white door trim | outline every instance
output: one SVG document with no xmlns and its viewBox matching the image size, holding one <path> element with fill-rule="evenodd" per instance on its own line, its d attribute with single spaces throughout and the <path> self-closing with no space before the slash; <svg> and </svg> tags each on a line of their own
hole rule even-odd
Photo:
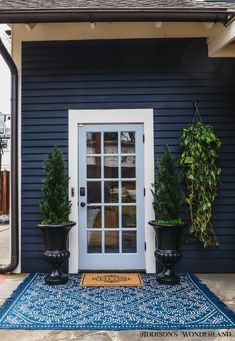
<svg viewBox="0 0 235 341">
<path fill-rule="evenodd" d="M 146 244 L 145 261 L 145 268 L 147 273 L 152 273 L 156 272 L 156 266 L 154 254 L 155 244 L 154 232 L 147 222 L 154 217 L 152 205 L 151 185 L 154 181 L 154 132 L 153 109 L 106 109 L 92 110 L 69 110 L 68 116 L 69 130 L 69 163 L 70 189 L 74 187 L 74 197 L 71 196 L 71 189 L 69 192 L 70 199 L 72 203 L 72 209 L 70 219 L 78 222 L 79 217 L 78 216 L 78 131 L 77 127 L 81 124 L 103 124 L 142 123 L 144 126 L 145 141 L 144 148 L 144 185 L 146 190 L 145 201 L 145 240 Z M 78 223 L 71 231 L 69 237 L 69 247 L 71 254 L 69 262 L 69 273 L 77 273 L 79 269 L 78 234 Z"/>
</svg>

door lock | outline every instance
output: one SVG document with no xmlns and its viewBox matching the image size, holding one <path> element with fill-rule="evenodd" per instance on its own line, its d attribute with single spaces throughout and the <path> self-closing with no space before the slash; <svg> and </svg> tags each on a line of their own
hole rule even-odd
<svg viewBox="0 0 235 341">
<path fill-rule="evenodd" d="M 86 203 L 85 202 L 81 202 L 80 205 L 81 207 L 85 207 L 86 205 Z"/>
<path fill-rule="evenodd" d="M 80 196 L 85 196 L 85 187 L 80 187 Z"/>
</svg>

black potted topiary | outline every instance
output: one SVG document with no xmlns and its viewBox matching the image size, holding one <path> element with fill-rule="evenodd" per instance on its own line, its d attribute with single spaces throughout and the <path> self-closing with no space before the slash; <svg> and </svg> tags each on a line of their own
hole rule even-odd
<svg viewBox="0 0 235 341">
<path fill-rule="evenodd" d="M 42 188 L 43 198 L 40 202 L 40 208 L 43 218 L 42 222 L 38 226 L 42 231 L 46 250 L 43 254 L 46 260 L 52 266 L 52 272 L 45 277 L 45 282 L 50 285 L 65 284 L 68 280 L 68 275 L 63 273 L 61 269 L 62 265 L 68 260 L 70 253 L 67 247 L 67 243 L 69 231 L 76 223 L 69 220 L 69 215 L 71 211 L 71 203 L 68 198 L 68 189 L 69 177 L 66 175 L 62 151 L 56 146 L 53 151 L 47 155 L 47 158 L 44 162 L 44 170 L 46 177 L 42 180 L 43 184 Z"/>
<path fill-rule="evenodd" d="M 184 201 L 184 195 L 181 189 L 179 176 L 176 169 L 175 159 L 172 156 L 170 150 L 167 146 L 164 146 L 164 153 L 158 163 L 157 172 L 153 186 L 152 195 L 153 193 L 153 206 L 155 213 L 155 220 L 148 222 L 155 230 L 157 242 L 157 247 L 155 253 L 156 259 L 160 262 L 163 267 L 162 272 L 156 275 L 156 278 L 159 283 L 166 284 L 178 284 L 180 281 L 180 277 L 173 272 L 173 265 L 180 259 L 181 255 L 179 248 L 179 243 L 184 223 L 179 216 L 179 212 L 182 204 Z"/>
</svg>

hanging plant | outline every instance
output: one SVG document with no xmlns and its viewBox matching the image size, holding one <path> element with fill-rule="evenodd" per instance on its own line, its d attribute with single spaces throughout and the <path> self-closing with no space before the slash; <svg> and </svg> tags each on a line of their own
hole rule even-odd
<svg viewBox="0 0 235 341">
<path fill-rule="evenodd" d="M 218 156 L 218 152 L 221 145 L 221 142 L 215 133 L 212 126 L 205 124 L 201 121 L 201 117 L 197 106 L 195 103 L 196 111 L 195 116 L 197 122 L 194 121 L 190 126 L 184 129 L 181 138 L 181 143 L 182 153 L 180 159 L 180 164 L 184 166 L 183 175 L 187 189 L 186 200 L 189 206 L 191 222 L 189 242 L 190 241 L 197 239 L 202 243 L 204 247 L 216 247 L 219 245 L 212 226 L 212 203 L 216 197 L 219 178 L 221 170 L 215 163 Z"/>
</svg>

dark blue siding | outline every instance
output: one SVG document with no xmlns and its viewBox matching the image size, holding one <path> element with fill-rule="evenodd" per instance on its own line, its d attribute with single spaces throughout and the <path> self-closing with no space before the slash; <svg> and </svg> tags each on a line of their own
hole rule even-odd
<svg viewBox="0 0 235 341">
<path fill-rule="evenodd" d="M 42 161 L 46 153 L 56 144 L 62 148 L 67 159 L 68 147 L 68 109 L 155 108 L 155 154 L 157 158 L 161 154 L 163 145 L 167 143 L 175 153 L 179 153 L 179 138 L 182 128 L 191 123 L 193 117 L 192 100 L 200 98 L 201 111 L 204 121 L 213 124 L 222 142 L 221 154 L 219 162 L 223 170 L 219 192 L 214 208 L 214 227 L 220 241 L 220 249 L 204 250 L 200 245 L 187 245 L 182 242 L 183 257 L 179 265 L 180 271 L 207 272 L 234 272 L 235 256 L 235 83 L 235 60 L 227 59 L 211 59 L 207 57 L 207 46 L 205 39 L 166 39 L 161 40 L 92 41 L 72 42 L 36 42 L 23 44 L 22 153 L 22 271 L 46 271 L 47 266 L 42 259 L 43 244 L 41 234 L 36 227 L 40 219 L 38 204 L 41 195 L 40 190 Z"/>
</svg>

